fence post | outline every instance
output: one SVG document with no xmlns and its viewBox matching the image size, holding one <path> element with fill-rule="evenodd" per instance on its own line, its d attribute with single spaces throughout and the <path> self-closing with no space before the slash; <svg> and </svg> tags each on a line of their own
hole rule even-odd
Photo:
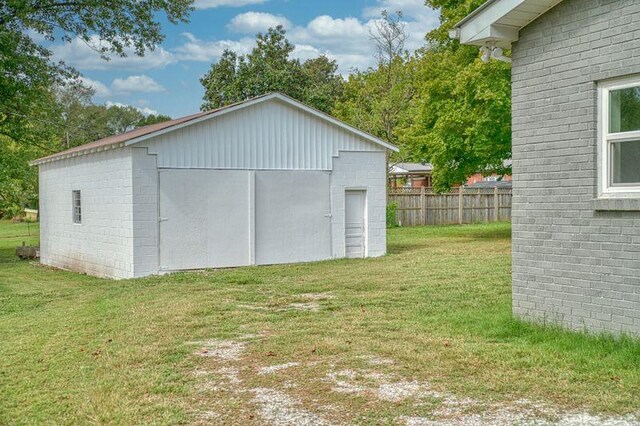
<svg viewBox="0 0 640 426">
<path fill-rule="evenodd" d="M 495 188 L 494 186 L 494 215 L 495 221 L 499 221 L 499 202 L 498 189 L 497 184 Z"/>
<path fill-rule="evenodd" d="M 423 186 L 421 187 L 420 198 L 420 203 L 421 221 L 421 225 L 426 225 L 426 194 L 425 187 Z"/>
<path fill-rule="evenodd" d="M 458 208 L 459 218 L 459 224 L 463 224 L 464 203 L 464 196 L 463 192 L 464 190 L 464 186 L 460 184 L 459 189 L 459 204 Z"/>
</svg>

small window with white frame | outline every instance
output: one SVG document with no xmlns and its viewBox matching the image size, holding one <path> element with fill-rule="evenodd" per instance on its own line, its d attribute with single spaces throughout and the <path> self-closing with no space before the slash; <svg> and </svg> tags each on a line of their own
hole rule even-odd
<svg viewBox="0 0 640 426">
<path fill-rule="evenodd" d="M 80 224 L 82 219 L 81 202 L 81 190 L 72 190 L 72 205 L 73 223 Z"/>
<path fill-rule="evenodd" d="M 640 197 L 640 75 L 599 84 L 599 151 L 600 193 L 604 196 L 635 196 Z"/>
</svg>

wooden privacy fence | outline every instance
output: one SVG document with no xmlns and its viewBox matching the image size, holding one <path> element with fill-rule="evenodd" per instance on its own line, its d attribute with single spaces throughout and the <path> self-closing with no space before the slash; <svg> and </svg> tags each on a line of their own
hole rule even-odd
<svg viewBox="0 0 640 426">
<path fill-rule="evenodd" d="M 458 224 L 497 221 L 511 221 L 511 210 L 512 188 L 456 188 L 447 193 L 436 193 L 430 188 L 421 188 L 393 188 L 389 190 L 388 202 L 397 204 L 396 220 L 402 226 L 436 225 L 445 224 Z"/>
</svg>

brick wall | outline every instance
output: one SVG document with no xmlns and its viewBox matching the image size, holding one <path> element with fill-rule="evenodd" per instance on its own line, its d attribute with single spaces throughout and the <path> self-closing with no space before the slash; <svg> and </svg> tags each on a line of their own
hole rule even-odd
<svg viewBox="0 0 640 426">
<path fill-rule="evenodd" d="M 333 256 L 337 258 L 345 257 L 345 189 L 365 189 L 367 193 L 367 256 L 372 257 L 383 256 L 386 252 L 386 161 L 385 152 L 340 152 L 339 157 L 334 157 L 331 178 L 332 231 Z"/>
<path fill-rule="evenodd" d="M 130 148 L 121 148 L 40 165 L 40 180 L 41 262 L 48 265 L 105 277 L 128 278 L 134 275 L 133 258 L 132 168 Z M 72 207 L 72 190 L 81 190 L 82 224 L 73 224 Z"/>
<path fill-rule="evenodd" d="M 640 73 L 640 2 L 633 0 L 566 0 L 521 31 L 519 41 L 513 45 L 513 212 L 513 311 L 520 317 L 555 321 L 572 328 L 640 333 L 640 211 L 616 211 L 616 203 L 594 203 L 597 193 L 597 81 Z"/>
</svg>

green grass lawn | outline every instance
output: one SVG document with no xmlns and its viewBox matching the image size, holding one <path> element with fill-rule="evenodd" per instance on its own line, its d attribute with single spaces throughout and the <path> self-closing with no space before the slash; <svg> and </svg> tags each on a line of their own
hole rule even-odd
<svg viewBox="0 0 640 426">
<path fill-rule="evenodd" d="M 511 317 L 510 288 L 510 226 L 504 223 L 450 227 L 432 227 L 389 230 L 389 255 L 379 259 L 341 260 L 305 264 L 206 271 L 123 281 L 110 281 L 47 268 L 14 258 L 15 245 L 37 242 L 36 225 L 0 223 L 0 424 L 53 423 L 182 423 L 261 424 L 279 415 L 268 409 L 289 404 L 280 400 L 266 405 L 259 395 L 285 395 L 297 404 L 288 413 L 315 413 L 332 422 L 390 424 L 405 416 L 433 418 L 446 395 L 475 401 L 464 409 L 478 413 L 500 404 L 508 406 L 521 399 L 549 404 L 562 410 L 582 410 L 601 415 L 638 413 L 640 389 L 640 344 L 637 340 L 589 336 L 518 322 Z M 408 397 L 385 398 L 374 392 L 383 380 L 405 386 Z M 280 364 L 277 372 L 263 373 L 260 368 Z M 420 395 L 408 391 L 411 387 L 430 390 Z M 228 349 L 231 355 L 225 358 L 217 353 Z"/>
</svg>

